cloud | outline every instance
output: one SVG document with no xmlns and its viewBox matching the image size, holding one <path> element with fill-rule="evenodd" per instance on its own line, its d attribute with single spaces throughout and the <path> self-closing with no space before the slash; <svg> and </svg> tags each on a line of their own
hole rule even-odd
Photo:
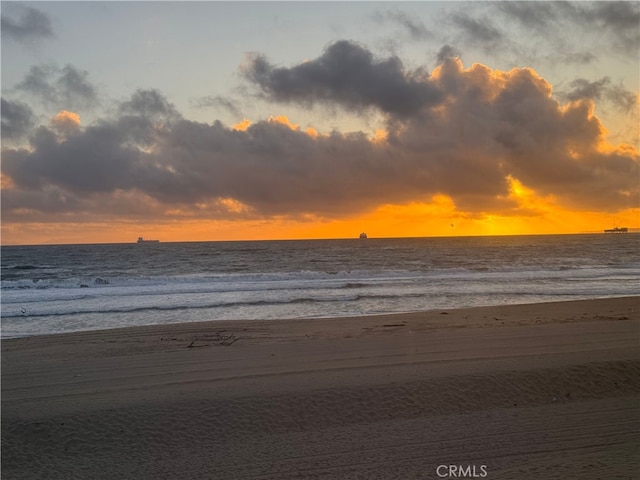
<svg viewBox="0 0 640 480">
<path fill-rule="evenodd" d="M 442 43 L 456 45 L 469 55 L 475 52 L 517 65 L 536 63 L 541 66 L 569 65 L 584 65 L 594 63 L 600 58 L 613 56 L 637 63 L 640 51 L 640 3 L 627 1 L 583 2 L 502 1 L 498 2 L 451 2 L 452 8 L 444 8 L 431 17 L 422 17 L 400 9 L 377 12 L 372 18 L 380 24 L 400 25 L 412 41 L 440 39 Z M 398 51 L 398 34 L 387 40 Z M 598 42 L 593 42 L 593 32 L 597 32 Z"/>
<path fill-rule="evenodd" d="M 158 90 L 139 90 L 112 110 L 113 114 L 83 127 L 62 135 L 56 124 L 73 120 L 72 113 L 63 113 L 55 123 L 32 130 L 28 147 L 2 149 L 2 174 L 13 186 L 2 191 L 4 218 L 20 218 L 26 208 L 30 216 L 50 216 L 52 211 L 131 215 L 190 216 L 198 218 L 259 218 L 313 215 L 332 218 L 369 211 L 383 204 L 406 204 L 446 196 L 459 211 L 474 215 L 490 212 L 516 212 L 524 209 L 513 192 L 526 192 L 529 211 L 534 211 L 536 194 L 548 204 L 612 211 L 637 206 L 640 201 L 638 181 L 640 160 L 635 147 L 607 145 L 604 128 L 594 113 L 594 94 L 606 95 L 608 85 L 575 84 L 574 90 L 583 89 L 583 94 L 561 104 L 554 95 L 551 85 L 531 69 L 494 70 L 479 63 L 465 69 L 460 59 L 449 56 L 429 75 L 407 75 L 398 60 L 377 60 L 363 48 L 344 41 L 330 47 L 320 58 L 288 69 L 250 62 L 248 75 L 265 88 L 268 98 L 305 103 L 334 102 L 349 108 L 376 108 L 387 118 L 387 131 L 373 138 L 360 131 L 348 133 L 304 131 L 285 116 L 243 123 L 241 128 L 228 127 L 220 122 L 209 124 L 187 120 Z M 410 108 L 389 107 L 381 87 L 396 85 L 407 96 L 417 100 Z M 347 65 L 345 54 L 364 72 L 370 89 L 357 91 L 364 84 Z"/>
<path fill-rule="evenodd" d="M 16 86 L 16 90 L 26 93 L 47 105 L 51 105 L 61 108 L 88 108 L 98 105 L 97 89 L 88 79 L 88 72 L 80 70 L 70 64 L 62 68 L 51 65 L 39 65 L 32 67 L 21 82 Z"/>
<path fill-rule="evenodd" d="M 586 98 L 591 99 L 600 99 L 610 83 L 610 79 L 608 77 L 604 77 L 597 81 L 591 82 L 583 78 L 574 79 L 570 84 L 572 90 L 564 95 L 567 100 L 572 101 Z"/>
<path fill-rule="evenodd" d="M 330 45 L 321 56 L 314 60 L 305 62 L 290 68 L 273 66 L 263 55 L 255 55 L 249 58 L 242 70 L 244 77 L 258 87 L 268 100 L 283 102 L 295 102 L 308 105 L 318 104 L 329 102 L 354 111 L 375 107 L 387 113 L 401 117 L 413 115 L 425 107 L 438 104 L 441 99 L 439 93 L 429 82 L 422 79 L 423 71 L 409 72 L 405 70 L 400 59 L 394 56 L 384 59 L 376 59 L 370 51 L 359 45 L 348 41 L 339 41 Z"/>
<path fill-rule="evenodd" d="M 153 145 L 157 140 L 157 135 L 163 135 L 166 128 L 181 118 L 181 114 L 176 109 L 157 89 L 138 89 L 129 99 L 123 102 L 117 107 L 118 115 L 117 121 L 112 122 L 112 126 L 130 143 L 145 146 Z"/>
<path fill-rule="evenodd" d="M 78 194 L 89 195 L 93 193 L 111 191 L 119 187 L 127 189 L 133 186 L 131 178 L 136 168 L 137 161 L 141 154 L 138 150 L 127 145 L 125 136 L 110 125 L 88 127 L 80 133 L 60 140 L 55 131 L 43 126 L 39 127 L 31 137 L 29 149 L 4 150 L 2 171 L 12 179 L 16 185 L 30 190 L 53 186 Z"/>
<path fill-rule="evenodd" d="M 639 104 L 639 96 L 633 92 L 627 89 L 621 83 L 610 87 L 606 93 L 607 99 L 620 111 L 627 113 L 637 111 Z"/>
<path fill-rule="evenodd" d="M 582 78 L 578 78 L 569 83 L 571 90 L 567 92 L 558 91 L 557 95 L 561 98 L 567 101 L 574 101 L 582 99 L 605 100 L 613 105 L 619 111 L 626 113 L 631 113 L 638 107 L 638 96 L 634 93 L 625 88 L 623 84 L 612 85 L 609 77 L 604 77 L 599 80 L 592 81 Z"/>
<path fill-rule="evenodd" d="M 96 102 L 97 96 L 96 88 L 87 80 L 88 72 L 79 70 L 70 65 L 66 65 L 62 70 L 56 82 L 56 87 L 62 98 L 70 104 L 79 104 L 92 105 Z"/>
<path fill-rule="evenodd" d="M 469 42 L 475 43 L 479 42 L 487 47 L 493 46 L 504 40 L 503 35 L 492 23 L 488 18 L 479 19 L 465 13 L 459 12 L 452 16 L 452 22 L 462 29 L 464 35 Z"/>
<path fill-rule="evenodd" d="M 192 104 L 197 108 L 213 108 L 226 110 L 235 116 L 240 116 L 241 113 L 236 101 L 217 95 L 219 96 L 207 96 L 192 100 Z"/>
<path fill-rule="evenodd" d="M 437 63 L 439 65 L 445 62 L 447 59 L 452 58 L 461 57 L 461 52 L 457 49 L 449 45 L 444 45 L 439 51 L 436 57 Z"/>
<path fill-rule="evenodd" d="M 508 1 L 506 2 L 500 2 L 495 5 L 496 8 L 511 19 L 516 21 L 522 26 L 527 28 L 545 32 L 549 30 L 557 17 L 556 7 L 553 2 Z"/>
<path fill-rule="evenodd" d="M 539 41 L 554 47 L 567 60 L 583 63 L 592 61 L 595 56 L 594 51 L 584 51 L 581 42 L 584 32 L 598 32 L 600 43 L 593 47 L 596 52 L 620 55 L 637 60 L 640 48 L 640 3 L 625 1 L 609 1 L 605 2 L 495 2 L 489 8 L 508 22 L 516 22 L 519 28 L 538 35 Z"/>
<path fill-rule="evenodd" d="M 50 18 L 44 13 L 32 7 L 23 5 L 12 4 L 12 9 L 23 14 L 18 18 L 13 18 L 3 13 L 1 16 L 1 25 L 0 29 L 3 40 L 12 40 L 24 44 L 30 44 L 34 42 L 48 39 L 54 37 L 54 33 L 51 24 Z"/>
<path fill-rule="evenodd" d="M 80 125 L 80 116 L 76 113 L 65 110 L 62 110 L 51 119 L 51 124 L 54 130 L 66 137 L 79 131 Z"/>
<path fill-rule="evenodd" d="M 19 140 L 27 135 L 35 123 L 35 118 L 33 113 L 29 106 L 25 103 L 7 100 L 3 97 L 1 100 L 1 134 L 3 140 Z"/>
<path fill-rule="evenodd" d="M 121 115 L 138 115 L 145 118 L 154 119 L 158 119 L 165 118 L 169 119 L 179 117 L 180 115 L 172 104 L 156 89 L 138 89 L 131 97 L 130 99 L 120 104 L 119 111 Z"/>
<path fill-rule="evenodd" d="M 563 52 L 557 51 L 552 54 L 545 57 L 545 60 L 552 62 L 558 62 L 564 64 L 569 64 L 586 65 L 595 62 L 598 58 L 591 52 Z"/>
<path fill-rule="evenodd" d="M 605 29 L 612 39 L 614 47 L 618 48 L 625 53 L 632 55 L 636 58 L 640 52 L 640 4 L 636 2 L 619 1 L 621 2 L 596 2 L 592 4 L 580 5 L 580 17 L 592 24 L 594 28 Z"/>
<path fill-rule="evenodd" d="M 252 123 L 251 121 L 247 119 L 243 119 L 243 120 L 233 125 L 232 127 L 234 130 L 245 131 L 250 127 Z"/>
<path fill-rule="evenodd" d="M 390 23 L 399 24 L 409 35 L 412 40 L 423 40 L 433 38 L 433 34 L 431 33 L 420 19 L 415 16 L 399 10 L 394 10 L 392 11 L 376 12 L 372 17 L 379 23 Z"/>
<path fill-rule="evenodd" d="M 76 113 L 65 110 L 62 110 L 52 118 L 52 123 L 56 125 L 65 126 L 72 126 L 77 129 L 80 125 L 80 116 Z"/>
</svg>

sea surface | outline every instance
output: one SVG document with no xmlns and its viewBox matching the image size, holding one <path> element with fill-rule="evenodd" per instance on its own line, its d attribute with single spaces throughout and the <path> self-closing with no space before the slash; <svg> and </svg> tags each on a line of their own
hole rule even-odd
<svg viewBox="0 0 640 480">
<path fill-rule="evenodd" d="M 48 246 L 6 246 L 1 249 L 1 333 L 4 338 L 130 326 L 214 320 L 304 318 L 382 314 L 437 309 L 640 295 L 640 237 L 639 233 L 571 235 L 330 240 L 70 245 Z"/>
</svg>

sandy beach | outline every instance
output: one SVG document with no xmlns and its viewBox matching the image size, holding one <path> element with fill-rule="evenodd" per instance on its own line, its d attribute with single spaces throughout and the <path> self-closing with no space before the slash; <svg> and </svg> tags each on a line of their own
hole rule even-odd
<svg viewBox="0 0 640 480">
<path fill-rule="evenodd" d="M 341 319 L 212 322 L 143 327 L 2 340 L 2 479 L 432 479 L 436 478 L 563 479 L 640 478 L 640 297 L 452 310 Z"/>
</svg>

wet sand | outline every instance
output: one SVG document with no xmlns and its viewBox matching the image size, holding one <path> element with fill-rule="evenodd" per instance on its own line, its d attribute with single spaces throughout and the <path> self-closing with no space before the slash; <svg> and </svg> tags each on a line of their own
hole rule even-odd
<svg viewBox="0 0 640 480">
<path fill-rule="evenodd" d="M 482 479 L 569 479 L 638 478 L 640 463 L 640 297 L 422 312 L 409 314 L 340 319 L 214 322 L 157 326 L 2 340 L 2 479 L 403 479 L 453 478 L 449 465 Z"/>
</svg>

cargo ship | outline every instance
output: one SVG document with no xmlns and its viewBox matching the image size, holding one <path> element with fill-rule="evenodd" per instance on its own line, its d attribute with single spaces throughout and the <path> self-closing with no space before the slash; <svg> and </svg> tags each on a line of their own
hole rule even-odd
<svg viewBox="0 0 640 480">
<path fill-rule="evenodd" d="M 161 241 L 157 240 L 147 240 L 142 237 L 138 237 L 137 243 L 139 244 L 144 243 L 158 243 Z"/>
</svg>

